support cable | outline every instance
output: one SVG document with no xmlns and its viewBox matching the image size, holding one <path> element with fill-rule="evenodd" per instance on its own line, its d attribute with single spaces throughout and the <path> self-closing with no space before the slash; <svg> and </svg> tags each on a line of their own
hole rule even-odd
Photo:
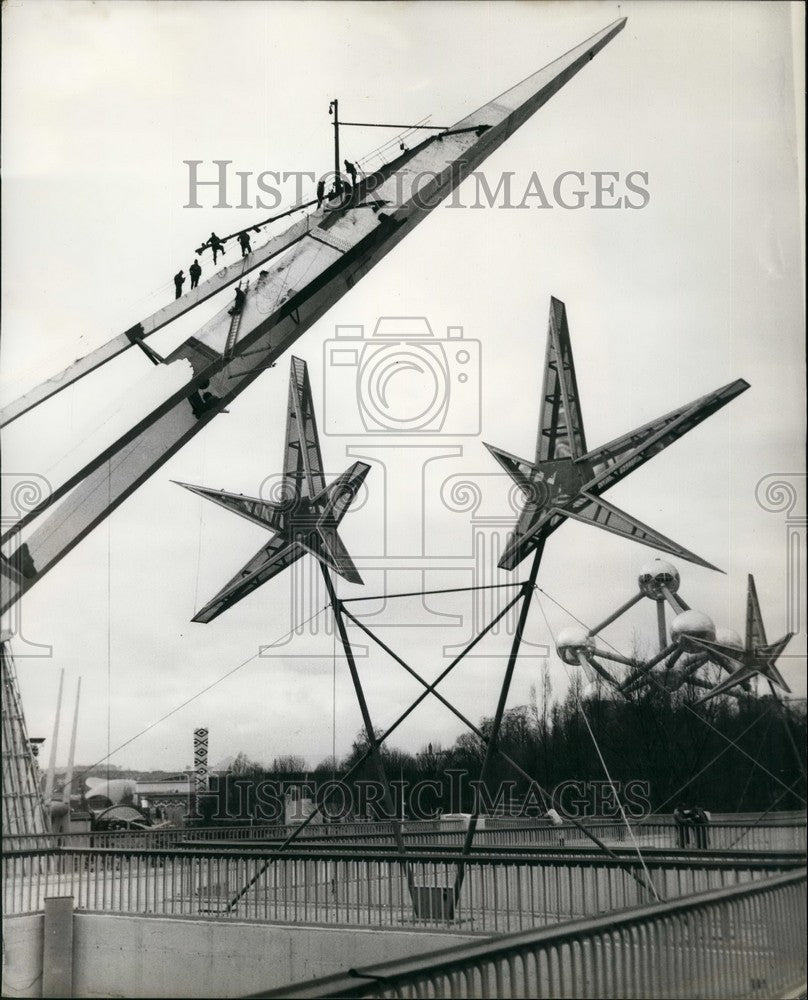
<svg viewBox="0 0 808 1000">
<path fill-rule="evenodd" d="M 773 810 L 783 797 L 791 791 L 792 793 L 794 787 L 801 779 L 798 777 L 792 784 L 790 789 L 781 792 L 777 798 L 762 812 L 760 816 L 737 837 L 729 846 L 726 850 L 731 850 L 734 846 L 747 836 L 762 820 L 767 814 Z"/>
<path fill-rule="evenodd" d="M 600 748 L 599 744 L 592 728 L 578 692 L 577 686 L 573 686 L 578 708 L 583 718 L 604 772 L 618 806 L 625 825 L 634 846 L 637 855 L 651 889 L 657 902 L 661 900 L 659 893 L 652 879 L 630 823 L 624 809 L 623 805 Z M 533 592 L 547 628 L 555 644 L 555 636 L 548 620 L 542 604 L 536 592 L 537 588 L 534 585 Z M 571 684 L 573 682 L 565 662 L 564 667 Z"/>
<path fill-rule="evenodd" d="M 520 587 L 525 585 L 520 582 L 511 582 L 503 584 L 481 585 L 466 587 L 426 590 L 388 594 L 389 593 L 343 599 L 340 603 L 344 604 L 364 601 L 384 599 L 385 600 L 403 597 L 423 596 L 450 593 L 458 593 L 474 591 Z"/>
<path fill-rule="evenodd" d="M 73 778 L 73 783 L 79 782 L 97 767 L 122 750 L 209 691 L 247 665 L 262 656 L 261 649 L 259 651 L 241 662 L 204 687 L 156 720 L 126 740 Z M 277 637 L 271 645 L 277 645 L 327 610 L 330 605 L 326 604 L 302 622 L 294 625 L 291 629 L 282 635 Z M 63 784 L 59 790 L 63 789 Z"/>
<path fill-rule="evenodd" d="M 741 747 L 737 742 L 722 732 L 705 717 L 700 714 L 684 700 L 681 705 L 696 718 L 713 731 L 721 739 L 736 749 L 745 757 L 758 767 L 774 781 L 789 792 L 793 790 L 775 774 Z M 540 587 L 535 587 L 570 617 L 586 629 L 587 625 Z M 661 690 L 671 694 L 667 688 L 656 680 L 655 676 L 651 674 L 648 680 Z M 804 804 L 808 804 L 806 799 L 798 793 L 794 792 L 795 796 Z M 603 639 L 609 646 L 617 651 L 615 646 L 610 641 Z M 719 758 L 715 757 L 711 763 Z"/>
<path fill-rule="evenodd" d="M 336 628 L 332 633 L 332 781 L 336 782 Z"/>
<path fill-rule="evenodd" d="M 423 130 L 448 131 L 452 126 L 440 126 L 416 124 L 415 125 L 403 124 L 393 124 L 360 122 L 350 122 L 340 120 L 339 125 L 342 127 L 348 126 L 374 128 L 394 128 L 404 131 Z"/>
<path fill-rule="evenodd" d="M 109 763 L 111 740 L 111 591 L 112 587 L 111 580 L 111 527 L 112 519 L 108 517 L 107 522 L 107 648 L 107 716 L 106 724 L 107 734 L 107 785 L 109 786 L 110 776 Z M 108 460 L 108 474 L 107 478 L 108 494 L 108 503 L 111 503 L 111 460 Z"/>
<path fill-rule="evenodd" d="M 755 770 L 754 766 L 751 766 L 745 783 L 736 805 L 735 813 L 741 812 L 740 808 L 743 801 Z M 771 714 L 768 719 L 767 724 L 761 736 L 758 749 L 758 754 L 762 751 L 765 739 L 771 727 L 773 717 Z"/>
<path fill-rule="evenodd" d="M 682 792 L 707 770 L 711 767 L 726 753 L 732 748 L 732 744 L 728 744 L 717 753 L 713 759 L 709 761 L 697 772 L 693 775 L 673 793 L 658 806 L 656 811 L 660 812 L 664 806 L 678 798 Z M 752 722 L 737 736 L 738 740 L 745 735 L 756 725 L 763 720 L 767 718 L 767 714 L 761 714 L 752 720 Z M 640 826 L 646 821 L 640 820 L 637 826 Z M 752 770 L 754 770 L 755 762 L 754 760 Z"/>
<path fill-rule="evenodd" d="M 767 677 L 766 679 L 773 699 L 778 708 L 778 714 L 783 724 L 787 737 L 804 778 L 806 777 L 806 771 L 805 758 L 798 748 L 789 724 L 783 701 L 777 692 L 771 679 Z"/>
</svg>

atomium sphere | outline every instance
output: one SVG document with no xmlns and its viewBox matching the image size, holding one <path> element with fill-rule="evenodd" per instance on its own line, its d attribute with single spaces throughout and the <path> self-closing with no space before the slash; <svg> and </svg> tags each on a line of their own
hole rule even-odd
<svg viewBox="0 0 808 1000">
<path fill-rule="evenodd" d="M 678 591 L 680 583 L 679 573 L 673 565 L 660 559 L 656 559 L 642 568 L 638 578 L 639 588 L 644 595 L 653 599 L 658 600 L 664 597 L 662 590 L 663 585 L 672 595 Z"/>
<path fill-rule="evenodd" d="M 571 626 L 560 631 L 556 640 L 557 653 L 564 663 L 578 667 L 579 663 L 577 653 L 592 654 L 595 650 L 595 641 L 587 635 L 586 630 L 576 626 Z"/>
<path fill-rule="evenodd" d="M 715 626 L 709 616 L 695 610 L 688 610 L 677 615 L 671 623 L 670 629 L 671 641 L 675 643 L 685 637 L 691 637 L 697 639 L 715 640 Z"/>
<path fill-rule="evenodd" d="M 744 645 L 743 640 L 737 631 L 731 628 L 723 627 L 717 627 L 715 635 L 716 642 L 739 650 L 744 650 Z"/>
</svg>

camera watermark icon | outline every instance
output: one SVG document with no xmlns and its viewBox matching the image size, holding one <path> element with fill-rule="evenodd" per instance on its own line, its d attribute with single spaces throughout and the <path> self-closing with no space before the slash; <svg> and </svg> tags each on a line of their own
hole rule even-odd
<svg viewBox="0 0 808 1000">
<path fill-rule="evenodd" d="M 449 326 L 443 338 L 436 336 L 426 317 L 384 317 L 378 320 L 370 336 L 366 336 L 364 325 L 341 325 L 336 327 L 335 338 L 324 344 L 324 433 L 331 436 L 368 435 L 420 435 L 475 436 L 481 431 L 481 341 L 464 338 L 463 326 Z"/>
<path fill-rule="evenodd" d="M 368 595 L 367 603 L 352 605 L 357 618 L 374 632 L 410 629 L 442 629 L 447 636 L 441 647 L 442 658 L 455 659 L 482 629 L 501 639 L 515 635 L 519 608 L 501 609 L 514 593 L 520 577 L 497 566 L 508 535 L 518 519 L 523 499 L 508 476 L 496 470 L 469 475 L 464 438 L 481 435 L 481 341 L 466 337 L 462 325 L 448 327 L 445 337 L 437 337 L 427 318 L 382 316 L 373 324 L 341 325 L 325 344 L 323 416 L 319 423 L 329 435 L 345 438 L 345 460 L 368 462 L 371 471 L 348 517 L 361 510 L 361 531 L 351 540 L 354 530 L 347 521 L 349 552 L 366 586 L 349 596 Z M 322 611 L 329 601 L 317 564 L 308 558 L 295 561 L 288 569 L 290 622 L 283 636 L 259 649 L 260 656 L 306 656 L 307 660 L 333 659 L 333 621 Z M 295 503 L 284 495 L 282 475 L 266 477 L 260 488 L 260 498 L 275 503 Z M 508 657 L 507 641 L 474 645 L 467 655 L 488 659 Z M 522 657 L 545 659 L 551 654 L 547 645 L 522 637 Z M 354 656 L 370 656 L 370 647 L 357 632 Z M 452 590 L 464 592 L 458 602 L 445 599 Z M 295 651 L 304 636 L 310 640 L 304 653 Z M 407 595 L 405 603 L 395 603 L 395 594 Z"/>
<path fill-rule="evenodd" d="M 45 476 L 34 473 L 3 473 L 0 477 L 3 516 L 0 520 L 0 527 L 3 537 L 27 514 L 34 510 L 52 494 L 52 486 Z M 52 658 L 53 650 L 51 645 L 34 641 L 28 638 L 23 629 L 22 599 L 18 598 L 5 612 L 2 629 L 4 639 L 14 639 L 14 658 Z M 2 559 L 0 587 L 4 598 L 6 589 L 18 579 L 32 576 L 34 568 L 27 546 L 17 533 L 8 540 L 8 552 L 3 554 Z"/>
<path fill-rule="evenodd" d="M 347 458 L 367 460 L 372 469 L 345 521 L 361 510 L 362 529 L 357 541 L 349 544 L 350 553 L 365 582 L 365 593 L 377 597 L 353 608 L 358 618 L 375 631 L 442 629 L 447 638 L 440 647 L 442 657 L 450 659 L 461 653 L 486 626 L 495 642 L 476 646 L 465 655 L 472 658 L 493 659 L 508 657 L 508 643 L 495 640 L 514 636 L 520 611 L 516 604 L 495 622 L 503 603 L 515 595 L 519 574 L 500 569 L 497 563 L 524 502 L 520 490 L 504 472 L 450 473 L 449 468 L 465 465 L 463 446 L 440 444 L 432 438 L 409 446 L 375 440 L 346 447 Z M 290 623 L 288 632 L 274 644 L 261 646 L 260 656 L 304 656 L 310 661 L 318 657 L 333 658 L 332 642 L 322 642 L 319 655 L 315 644 L 295 652 L 301 637 L 333 636 L 331 616 L 316 613 L 329 602 L 317 563 L 301 558 L 288 569 Z M 548 645 L 524 635 L 520 657 L 544 660 L 551 654 Z M 279 474 L 263 480 L 260 498 L 274 502 L 281 500 L 283 482 Z M 466 590 L 459 602 L 421 592 L 452 587 Z M 397 606 L 387 595 L 399 592 L 422 594 Z M 356 657 L 369 656 L 368 646 L 357 642 L 353 649 Z"/>
</svg>

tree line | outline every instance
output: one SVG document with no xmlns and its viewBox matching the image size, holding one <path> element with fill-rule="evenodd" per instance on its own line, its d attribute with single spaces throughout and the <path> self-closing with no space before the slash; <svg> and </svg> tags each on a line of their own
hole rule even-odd
<svg viewBox="0 0 808 1000">
<path fill-rule="evenodd" d="M 529 704 L 508 709 L 503 717 L 497 746 L 519 766 L 521 774 L 499 753 L 492 754 L 484 783 L 477 784 L 494 720 L 486 717 L 477 724 L 483 738 L 468 732 L 445 747 L 439 737 L 415 753 L 384 744 L 379 748 L 384 770 L 395 791 L 395 812 L 414 819 L 440 813 L 469 812 L 481 801 L 484 812 L 537 816 L 554 807 L 564 816 L 620 815 L 606 774 L 629 812 L 672 812 L 676 804 L 697 805 L 714 812 L 804 810 L 806 799 L 805 763 L 806 723 L 804 704 L 784 704 L 772 696 L 720 697 L 697 706 L 687 688 L 674 692 L 651 685 L 628 699 L 613 696 L 601 686 L 584 698 L 580 678 L 574 680 L 563 700 L 552 702 L 547 679 L 539 698 L 533 690 Z M 326 758 L 311 769 L 297 756 L 276 757 L 269 767 L 250 760 L 242 753 L 234 760 L 233 775 L 242 783 L 237 795 L 228 790 L 228 812 L 240 821 L 256 815 L 256 798 L 249 789 L 264 782 L 309 784 L 309 789 L 322 789 L 339 782 L 349 790 L 351 817 L 382 816 L 382 805 L 363 811 L 361 789 L 378 777 L 372 757 L 354 767 L 369 750 L 367 735 L 361 731 L 344 759 Z M 329 800 L 344 806 L 345 796 L 334 791 Z"/>
</svg>

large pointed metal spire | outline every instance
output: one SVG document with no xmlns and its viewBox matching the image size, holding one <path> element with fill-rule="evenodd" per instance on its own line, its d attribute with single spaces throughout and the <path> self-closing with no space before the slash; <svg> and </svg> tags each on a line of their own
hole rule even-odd
<svg viewBox="0 0 808 1000">
<path fill-rule="evenodd" d="M 277 503 L 183 483 L 179 485 L 273 532 L 273 536 L 194 617 L 192 621 L 207 623 L 251 593 L 307 553 L 351 582 L 362 583 L 361 577 L 340 538 L 337 529 L 369 471 L 368 464 L 357 462 L 327 486 L 325 481 L 311 389 L 305 362 L 292 357 L 289 387 L 289 399 L 281 502 Z"/>
<path fill-rule="evenodd" d="M 0 559 L 0 612 L 10 606 L 247 387 L 415 227 L 518 128 L 569 81 L 624 28 L 625 18 L 619 19 L 456 123 L 408 150 L 359 183 L 355 191 L 338 204 L 315 210 L 241 261 L 171 306 L 149 317 L 4 409 L 0 423 L 13 420 L 133 346 L 145 347 L 143 339 L 207 297 L 262 264 L 267 268 L 251 285 L 243 303 L 237 337 L 230 337 L 232 317 L 226 307 L 164 359 L 151 352 L 144 365 L 168 365 L 176 379 L 170 394 L 155 408 L 147 408 L 120 431 L 117 440 L 102 448 L 8 530 L 1 540 L 5 548 Z M 30 537 L 21 543 L 21 529 L 37 520 Z"/>
<path fill-rule="evenodd" d="M 600 494 L 711 415 L 749 386 L 741 378 L 595 450 L 587 451 L 573 358 L 564 302 L 552 297 L 535 462 L 530 462 L 487 444 L 488 450 L 525 493 L 525 506 L 498 565 L 512 570 L 567 518 L 573 518 L 714 570 L 713 565 L 601 498 Z"/>
</svg>

